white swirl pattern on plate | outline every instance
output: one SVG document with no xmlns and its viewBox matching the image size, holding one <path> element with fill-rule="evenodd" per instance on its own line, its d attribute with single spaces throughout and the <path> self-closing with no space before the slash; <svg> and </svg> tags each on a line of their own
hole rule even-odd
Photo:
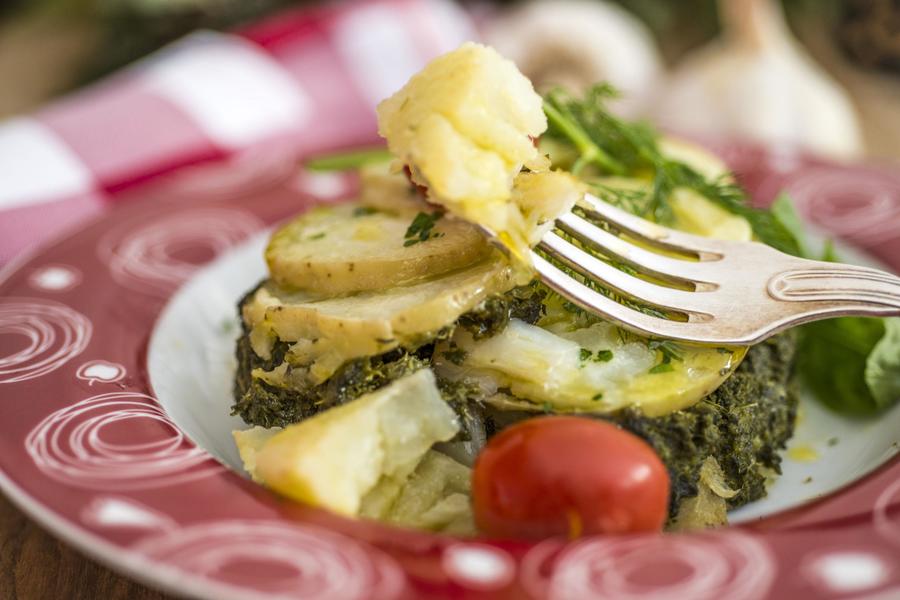
<svg viewBox="0 0 900 600">
<path fill-rule="evenodd" d="M 213 461 L 205 451 L 191 444 L 149 395 L 124 391 L 98 395 L 52 413 L 34 428 L 25 440 L 26 449 L 39 469 L 48 476 L 69 484 L 90 489 L 121 490 L 152 488 L 174 485 L 220 472 L 225 468 Z M 150 425 L 145 431 L 152 438 L 147 441 L 113 442 L 103 439 L 103 429 L 128 420 L 147 420 Z"/>
<path fill-rule="evenodd" d="M 535 546 L 523 560 L 522 583 L 534 596 L 554 600 L 580 599 L 659 600 L 674 598 L 690 598 L 694 600 L 717 600 L 724 597 L 733 600 L 754 600 L 765 596 L 773 583 L 776 569 L 769 550 L 762 542 L 749 535 L 732 531 L 726 534 L 647 536 L 620 538 L 597 538 L 584 540 L 563 549 L 553 558 L 559 547 L 548 542 Z M 656 579 L 647 573 L 666 575 Z"/>
<path fill-rule="evenodd" d="M 85 316 L 67 306 L 46 300 L 17 298 L 0 299 L 0 334 L 26 338 L 26 346 L 6 356 L 0 355 L 0 384 L 24 381 L 42 376 L 58 368 L 83 351 L 90 340 L 92 332 L 92 324 Z"/>
<path fill-rule="evenodd" d="M 177 255 L 184 252 L 206 252 L 205 260 L 215 256 L 263 228 L 263 224 L 252 214 L 237 209 L 198 209 L 183 212 L 142 225 L 132 225 L 112 231 L 100 240 L 98 248 L 99 257 L 107 263 L 113 279 L 129 289 L 159 297 L 164 297 L 193 274 L 200 265 Z"/>
<path fill-rule="evenodd" d="M 873 511 L 873 519 L 875 528 L 886 540 L 895 544 L 900 545 L 900 515 L 896 514 L 900 511 L 900 478 L 891 483 L 879 496 L 876 500 Z M 891 516 L 891 511 L 895 512 Z"/>
<path fill-rule="evenodd" d="M 888 176 L 839 170 L 832 168 L 811 168 L 800 170 L 785 183 L 785 190 L 794 201 L 802 214 L 837 236 L 860 242 L 867 246 L 897 238 L 900 234 L 900 181 Z"/>
<path fill-rule="evenodd" d="M 138 553 L 204 579 L 211 584 L 252 589 L 254 598 L 287 598 L 309 600 L 360 600 L 371 598 L 389 600 L 403 594 L 405 577 L 399 566 L 389 557 L 356 541 L 334 532 L 314 526 L 293 524 L 284 521 L 232 520 L 190 526 L 143 539 L 133 547 Z M 215 595 L 216 591 L 212 586 L 209 593 Z"/>
</svg>

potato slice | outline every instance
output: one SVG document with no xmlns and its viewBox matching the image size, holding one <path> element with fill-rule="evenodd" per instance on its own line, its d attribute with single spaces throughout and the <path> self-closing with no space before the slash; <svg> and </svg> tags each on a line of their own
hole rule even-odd
<svg viewBox="0 0 900 600">
<path fill-rule="evenodd" d="M 667 157 L 684 163 L 709 180 L 729 175 L 728 165 L 720 158 L 703 147 L 699 145 L 680 138 L 670 137 L 661 137 L 658 143 L 660 152 Z"/>
<path fill-rule="evenodd" d="M 644 339 L 634 336 L 623 336 L 613 324 L 599 323 L 576 329 L 562 321 L 546 329 L 513 319 L 504 331 L 486 340 L 475 341 L 464 331 L 458 332 L 452 340 L 466 353 L 462 366 L 462 376 L 490 376 L 500 388 L 507 388 L 518 398 L 539 406 L 548 406 L 557 411 L 608 413 L 627 407 L 637 407 L 649 416 L 657 416 L 690 406 L 717 388 L 731 373 L 743 356 L 744 349 L 721 349 L 706 347 L 678 346 L 679 360 L 671 360 L 665 368 L 659 368 L 663 355 Z"/>
<path fill-rule="evenodd" d="M 268 357 L 268 344 L 276 337 L 287 342 L 298 342 L 292 349 L 292 359 L 298 364 L 311 364 L 310 373 L 316 381 L 325 381 L 344 361 L 358 357 L 380 354 L 401 345 L 416 346 L 492 295 L 504 292 L 514 286 L 510 268 L 496 257 L 490 257 L 470 267 L 411 285 L 397 287 L 378 292 L 364 292 L 349 296 L 320 300 L 306 293 L 290 293 L 270 285 L 262 287 L 244 307 L 244 322 L 252 328 L 251 339 L 257 355 Z"/>
<path fill-rule="evenodd" d="M 290 289 L 315 291 L 320 297 L 386 288 L 437 275 L 471 264 L 490 252 L 490 245 L 477 228 L 461 220 L 446 217 L 436 220 L 431 239 L 405 246 L 405 234 L 417 212 L 406 210 L 397 212 L 367 211 L 358 204 L 345 204 L 314 209 L 296 218 L 275 232 L 265 252 L 271 276 L 278 285 Z"/>
<path fill-rule="evenodd" d="M 451 439 L 459 429 L 456 415 L 442 398 L 431 370 L 423 369 L 376 391 L 286 428 L 264 443 L 255 454 L 255 473 L 263 484 L 290 498 L 352 516 L 359 514 L 364 498 L 383 481 L 402 485 L 434 443 Z"/>
<path fill-rule="evenodd" d="M 675 217 L 674 227 L 685 232 L 721 240 L 750 241 L 753 237 L 753 232 L 750 224 L 745 218 L 730 212 L 709 200 L 695 191 L 684 188 L 679 188 L 674 191 L 669 201 Z"/>
<path fill-rule="evenodd" d="M 360 187 L 358 200 L 363 206 L 387 212 L 400 212 L 407 211 L 413 214 L 419 211 L 433 210 L 424 199 L 406 175 L 398 166 L 387 163 L 375 163 L 362 166 L 359 171 Z"/>
</svg>

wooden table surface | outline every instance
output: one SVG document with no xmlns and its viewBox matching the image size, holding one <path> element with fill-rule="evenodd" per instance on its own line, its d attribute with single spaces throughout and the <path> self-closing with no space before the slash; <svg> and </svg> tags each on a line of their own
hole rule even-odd
<svg viewBox="0 0 900 600">
<path fill-rule="evenodd" d="M 78 600 L 167 600 L 173 597 L 148 588 L 116 574 L 85 557 L 35 524 L 0 494 L 0 597 L 4 600 L 36 600 L 55 599 Z"/>
</svg>

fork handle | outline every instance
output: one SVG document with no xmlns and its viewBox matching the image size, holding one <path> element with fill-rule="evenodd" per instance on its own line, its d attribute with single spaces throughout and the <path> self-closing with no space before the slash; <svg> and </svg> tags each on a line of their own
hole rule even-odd
<svg viewBox="0 0 900 600">
<path fill-rule="evenodd" d="M 853 312 L 880 315 L 900 314 L 900 277 L 876 269 L 833 263 L 814 261 L 803 261 L 802 266 L 782 272 L 770 279 L 768 286 L 768 292 L 774 299 L 791 302 L 826 302 L 853 305 Z M 871 307 L 871 312 L 862 308 Z"/>
</svg>

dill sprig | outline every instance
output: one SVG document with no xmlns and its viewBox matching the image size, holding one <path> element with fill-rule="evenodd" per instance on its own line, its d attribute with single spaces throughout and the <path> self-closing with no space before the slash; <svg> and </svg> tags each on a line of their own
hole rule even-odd
<svg viewBox="0 0 900 600">
<path fill-rule="evenodd" d="M 671 224 L 675 218 L 668 199 L 676 188 L 686 188 L 696 191 L 720 207 L 747 220 L 758 239 L 782 251 L 798 255 L 799 248 L 793 235 L 771 212 L 750 207 L 742 189 L 726 178 L 708 179 L 688 165 L 664 156 L 658 145 L 659 134 L 646 123 L 625 121 L 608 112 L 607 102 L 619 95 L 608 83 L 592 87 L 581 100 L 561 89 L 552 90 L 544 97 L 544 110 L 550 126 L 544 135 L 553 140 L 573 147 L 578 157 L 569 165 L 564 165 L 574 174 L 584 180 L 594 193 L 603 199 L 637 215 L 665 225 Z M 651 178 L 651 184 L 647 190 L 621 190 L 597 181 L 597 176 L 613 175 Z"/>
</svg>

